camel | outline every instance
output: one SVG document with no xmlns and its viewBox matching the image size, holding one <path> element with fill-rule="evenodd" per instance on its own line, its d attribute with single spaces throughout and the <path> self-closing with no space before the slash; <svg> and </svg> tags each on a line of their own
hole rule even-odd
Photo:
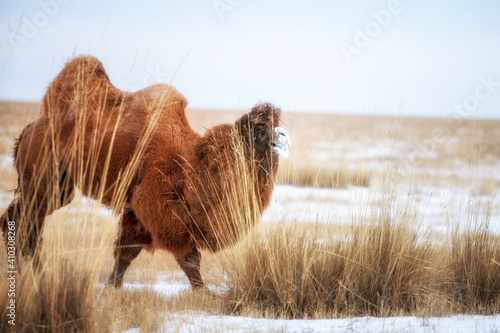
<svg viewBox="0 0 500 333">
<path fill-rule="evenodd" d="M 143 249 L 150 251 L 165 250 L 172 253 L 194 290 L 205 287 L 200 271 L 201 250 L 217 251 L 234 244 L 257 223 L 264 209 L 269 205 L 276 178 L 280 155 L 287 155 L 290 143 L 287 131 L 280 127 L 281 110 L 270 103 L 259 103 L 232 124 L 222 124 L 209 129 L 203 136 L 192 130 L 185 113 L 188 100 L 171 85 L 156 84 L 135 92 L 123 92 L 112 84 L 101 62 L 93 56 L 78 56 L 68 62 L 49 86 L 42 100 L 39 118 L 26 126 L 15 142 L 14 157 L 18 180 L 15 196 L 0 220 L 7 245 L 9 228 L 14 220 L 18 229 L 17 242 L 21 254 L 32 257 L 34 267 L 41 267 L 39 256 L 45 217 L 72 202 L 77 187 L 84 196 L 95 199 L 120 214 L 119 229 L 113 252 L 115 261 L 108 283 L 116 287 L 122 286 L 126 270 Z"/>
</svg>

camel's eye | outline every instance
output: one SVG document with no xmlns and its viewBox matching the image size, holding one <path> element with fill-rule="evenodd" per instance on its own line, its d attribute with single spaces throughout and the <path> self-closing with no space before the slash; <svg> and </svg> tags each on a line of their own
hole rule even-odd
<svg viewBox="0 0 500 333">
<path fill-rule="evenodd" d="M 258 142 L 262 144 L 266 144 L 266 143 L 269 139 L 269 135 L 268 128 L 264 126 L 260 125 L 255 127 L 253 133 L 254 131 L 254 141 Z"/>
<path fill-rule="evenodd" d="M 263 127 L 259 126 L 254 129 L 254 140 L 258 140 L 264 133 L 264 131 L 265 131 Z"/>
</svg>

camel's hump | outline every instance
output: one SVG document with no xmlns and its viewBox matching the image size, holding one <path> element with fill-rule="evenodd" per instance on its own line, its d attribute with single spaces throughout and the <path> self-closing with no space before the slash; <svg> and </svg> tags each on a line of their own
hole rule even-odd
<svg viewBox="0 0 500 333">
<path fill-rule="evenodd" d="M 170 85 L 166 84 L 154 84 L 136 92 L 135 95 L 151 107 L 155 106 L 159 107 L 180 106 L 181 109 L 185 109 L 188 103 L 186 98 L 174 87 Z"/>
</svg>

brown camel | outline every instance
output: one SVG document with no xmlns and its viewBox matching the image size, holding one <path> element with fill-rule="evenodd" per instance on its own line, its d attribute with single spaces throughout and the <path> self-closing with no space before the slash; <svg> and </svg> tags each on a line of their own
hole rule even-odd
<svg viewBox="0 0 500 333">
<path fill-rule="evenodd" d="M 278 166 L 279 154 L 288 153 L 289 142 L 287 132 L 279 127 L 281 110 L 268 103 L 258 104 L 234 123 L 214 126 L 202 136 L 192 130 L 185 115 L 186 100 L 173 86 L 162 84 L 154 85 L 133 93 L 123 92 L 112 85 L 100 61 L 91 56 L 80 56 L 69 61 L 50 85 L 43 99 L 40 118 L 26 126 L 16 141 L 14 151 L 15 167 L 18 173 L 18 186 L 15 197 L 0 220 L 6 243 L 9 226 L 15 221 L 18 230 L 17 243 L 23 255 L 33 256 L 33 264 L 38 267 L 41 238 L 45 217 L 71 202 L 77 186 L 85 196 L 93 198 L 121 214 L 118 237 L 114 249 L 115 264 L 108 282 L 117 287 L 121 286 L 126 269 L 142 250 L 164 249 L 173 254 L 195 290 L 204 286 L 200 271 L 200 249 L 216 251 L 233 244 L 252 227 L 270 201 Z"/>
</svg>

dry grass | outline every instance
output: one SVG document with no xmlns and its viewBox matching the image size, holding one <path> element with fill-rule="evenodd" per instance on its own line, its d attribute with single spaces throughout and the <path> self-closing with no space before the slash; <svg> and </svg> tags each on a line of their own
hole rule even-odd
<svg viewBox="0 0 500 333">
<path fill-rule="evenodd" d="M 435 245 L 427 238 L 418 235 L 415 229 L 416 215 L 411 212 L 411 202 L 394 208 L 387 197 L 384 204 L 370 212 L 370 223 L 366 225 L 353 225 L 349 238 L 339 239 L 333 232 L 327 233 L 293 224 L 283 225 L 265 234 L 254 233 L 248 241 L 223 256 L 221 260 L 229 288 L 225 295 L 229 305 L 228 312 L 245 315 L 285 318 L 332 318 L 356 316 L 439 316 L 455 313 L 491 314 L 499 312 L 500 290 L 500 265 L 500 241 L 483 230 L 465 234 L 453 233 L 451 245 Z"/>
<path fill-rule="evenodd" d="M 487 178 L 479 181 L 476 187 L 476 193 L 483 196 L 487 196 L 494 197 L 500 187 L 500 181 L 496 179 L 492 178 Z"/>
<path fill-rule="evenodd" d="M 162 330 L 167 324 L 171 328 L 182 327 L 175 314 L 181 312 L 193 312 L 275 318 L 330 318 L 360 316 L 438 316 L 456 313 L 491 314 L 500 312 L 500 239 L 487 231 L 488 220 L 481 220 L 474 210 L 457 212 L 455 224 L 481 226 L 464 233 L 450 232 L 446 243 L 437 243 L 431 235 L 423 235 L 415 230 L 420 217 L 410 195 L 403 203 L 394 193 L 389 197 L 380 197 L 378 206 L 361 207 L 363 214 L 353 217 L 339 235 L 339 225 L 319 225 L 297 221 L 291 216 L 273 225 L 260 225 L 238 244 L 216 255 L 204 253 L 202 273 L 215 294 L 194 293 L 189 290 L 170 296 L 155 291 L 151 288 L 116 290 L 103 286 L 112 264 L 112 248 L 115 235 L 116 216 L 104 215 L 98 207 L 82 203 L 78 197 L 73 204 L 49 217 L 44 233 L 44 245 L 41 255 L 45 264 L 41 273 L 34 273 L 28 264 L 16 280 L 16 329 L 7 323 L 7 310 L 4 306 L 1 311 L 0 331 L 39 332 L 109 332 L 138 328 L 145 332 Z M 292 136 L 294 159 L 284 164 L 279 177 L 280 182 L 303 186 L 344 188 L 351 185 L 368 187 L 389 177 L 384 171 L 369 169 L 370 158 L 353 161 L 335 161 L 313 155 L 338 142 L 360 141 L 366 136 L 387 135 L 396 142 L 412 129 L 411 138 L 425 138 L 433 128 L 442 127 L 445 123 L 421 124 L 430 120 L 407 119 L 394 122 L 390 119 L 367 120 L 361 117 L 325 118 L 305 117 L 311 124 L 304 126 L 305 118 L 291 114 L 285 124 Z M 498 162 L 498 147 L 490 143 L 498 139 L 498 124 L 475 123 L 469 126 L 463 123 L 452 132 L 466 131 L 463 141 L 449 140 L 447 144 L 437 147 L 437 158 L 428 158 L 425 163 L 433 168 L 448 168 L 452 155 L 470 164 L 493 163 Z M 151 284 L 160 280 L 169 283 L 187 283 L 172 257 L 165 253 L 143 254 L 134 261 L 125 278 L 126 282 Z M 11 154 L 13 139 L 25 124 L 36 117 L 37 106 L 4 102 L 0 106 L 1 131 L 0 154 Z M 10 200 L 13 194 L 8 191 L 16 187 L 16 178 L 11 166 L 2 166 L 0 180 L 1 200 Z M 0 304 L 7 304 L 9 286 L 5 269 L 8 261 L 4 250 L 0 254 Z M 241 211 L 240 203 L 236 203 L 228 218 L 240 219 L 244 230 L 254 217 Z M 469 134 L 478 131 L 478 125 L 488 135 L 486 142 L 468 145 Z M 487 179 L 478 190 L 485 195 L 496 195 L 496 185 Z M 208 120 L 192 110 L 188 115 L 195 123 L 194 128 Z M 438 184 L 440 180 L 417 176 L 410 181 Z M 326 147 L 316 147 L 314 141 L 326 137 Z M 215 114 L 209 121 L 216 122 L 228 115 Z M 389 135 L 383 130 L 392 123 Z M 238 191 L 238 186 L 229 191 Z"/>
<path fill-rule="evenodd" d="M 278 182 L 282 184 L 287 184 L 302 187 L 335 188 L 346 188 L 351 185 L 354 186 L 369 187 L 370 185 L 371 175 L 361 170 L 351 170 L 346 167 L 342 167 L 338 169 L 318 168 L 313 166 L 307 167 L 287 167 L 285 164 L 282 168 L 278 177 Z"/>
<path fill-rule="evenodd" d="M 39 274 L 35 273 L 30 269 L 22 275 L 17 275 L 16 288 L 16 303 L 15 320 L 16 326 L 10 326 L 5 320 L 10 312 L 6 307 L 2 307 L 1 316 L 3 320 L 1 326 L 2 331 L 10 330 L 21 332 L 50 332 L 54 331 L 63 332 L 89 331 L 92 329 L 93 301 L 96 287 L 88 271 L 79 269 L 68 263 L 62 263 L 57 269 Z M 1 285 L 0 303 L 9 304 L 12 298 L 8 297 L 8 286 L 5 282 Z M 6 280 L 6 276 L 2 275 L 2 280 Z"/>
<path fill-rule="evenodd" d="M 230 289 L 226 295 L 232 307 L 228 310 L 245 315 L 293 318 L 332 318 L 358 316 L 439 316 L 460 313 L 491 315 L 499 312 L 500 289 L 498 283 L 500 276 L 498 265 L 499 253 L 498 248 L 500 244 L 489 237 L 488 241 L 477 244 L 475 236 L 459 236 L 453 239 L 453 248 L 432 246 L 427 243 L 416 243 L 417 236 L 410 231 L 386 222 L 367 226 L 365 231 L 353 230 L 353 238 L 347 242 L 334 241 L 328 244 L 317 244 L 317 239 L 297 236 L 296 230 L 281 230 L 258 241 L 254 240 L 243 256 L 238 256 L 238 261 L 226 261 L 228 272 L 238 272 L 229 275 Z"/>
<path fill-rule="evenodd" d="M 451 245 L 451 257 L 449 265 L 450 273 L 453 279 L 449 289 L 454 306 L 458 306 L 462 311 L 468 313 L 497 314 L 500 309 L 500 243 L 497 237 L 491 234 L 488 230 L 489 221 L 481 221 L 478 227 L 460 234 L 457 232 L 453 235 Z M 476 215 L 472 213 L 469 219 L 477 219 Z"/>
</svg>

